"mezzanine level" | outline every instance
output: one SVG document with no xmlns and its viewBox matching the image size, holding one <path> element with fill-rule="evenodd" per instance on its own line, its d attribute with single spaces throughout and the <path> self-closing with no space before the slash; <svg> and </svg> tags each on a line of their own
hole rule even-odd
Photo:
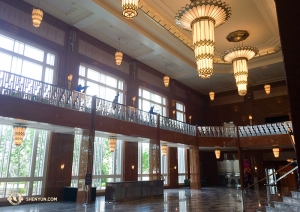
<svg viewBox="0 0 300 212">
<path fill-rule="evenodd" d="M 268 124 L 252 126 L 225 127 L 223 126 L 195 126 L 159 115 L 151 114 L 133 107 L 115 103 L 100 98 L 39 81 L 4 71 L 0 71 L 0 116 L 52 124 L 62 126 L 86 129 L 93 129 L 100 131 L 137 137 L 141 137 L 158 140 L 196 146 L 211 147 L 218 146 L 237 147 L 237 138 L 239 138 L 241 147 L 262 146 L 271 146 L 273 141 L 277 142 L 273 144 L 292 147 L 288 131 L 292 132 L 292 123 L 290 122 Z"/>
</svg>

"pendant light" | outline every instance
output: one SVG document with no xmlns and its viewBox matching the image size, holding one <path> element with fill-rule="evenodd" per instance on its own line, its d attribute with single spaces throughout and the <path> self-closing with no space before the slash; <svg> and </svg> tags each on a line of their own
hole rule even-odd
<svg viewBox="0 0 300 212">
<path fill-rule="evenodd" d="M 33 26 L 37 28 L 39 27 L 42 21 L 43 17 L 43 12 L 40 8 L 33 8 L 32 13 L 32 18 Z M 38 3 L 38 7 L 39 7 L 39 1 Z"/>
<path fill-rule="evenodd" d="M 119 41 L 119 50 L 115 53 L 115 57 L 116 65 L 121 65 L 123 56 L 123 54 L 120 50 L 120 38 L 118 39 Z"/>
<path fill-rule="evenodd" d="M 166 75 L 167 76 L 165 76 L 163 77 L 163 81 L 166 88 L 167 87 L 169 86 L 170 78 L 170 77 Z M 167 75 L 167 64 L 166 66 L 166 73 Z"/>
<path fill-rule="evenodd" d="M 14 125 L 13 128 L 13 141 L 16 146 L 20 146 L 22 143 L 22 141 L 25 135 L 26 130 L 26 126 L 20 125 Z"/>
</svg>

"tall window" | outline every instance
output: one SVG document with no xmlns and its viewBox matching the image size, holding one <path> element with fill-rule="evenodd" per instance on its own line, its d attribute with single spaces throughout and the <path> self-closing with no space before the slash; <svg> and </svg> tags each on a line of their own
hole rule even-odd
<svg viewBox="0 0 300 212">
<path fill-rule="evenodd" d="M 124 80 L 122 80 L 116 77 L 110 75 L 101 70 L 90 67 L 87 65 L 81 64 L 79 68 L 79 77 L 78 84 L 80 84 L 83 86 L 89 86 L 87 89 L 86 93 L 89 95 L 95 95 L 100 98 L 110 101 L 113 101 L 115 96 L 119 93 L 118 103 L 122 104 L 126 103 L 123 101 L 125 100 L 124 95 Z"/>
<path fill-rule="evenodd" d="M 47 50 L 43 48 L 23 40 L 4 34 L 0 33 L 0 70 L 2 70 L 20 75 L 37 80 L 53 84 L 54 79 L 54 75 L 56 63 L 56 57 L 54 53 Z"/>
<path fill-rule="evenodd" d="M 48 131 L 32 129 L 33 128 L 27 128 L 22 144 L 16 147 L 13 143 L 13 127 L 6 125 L 0 125 L 0 198 L 7 198 L 11 193 L 15 192 L 19 193 L 23 196 L 35 196 L 37 195 L 42 196 L 44 191 L 45 183 L 46 156 L 46 152 L 48 152 L 49 136 Z"/>
<path fill-rule="evenodd" d="M 183 103 L 177 102 L 176 103 L 176 116 L 177 120 L 182 122 L 186 122 L 186 120 L 185 107 Z"/>
<path fill-rule="evenodd" d="M 167 116 L 166 110 L 167 112 L 167 107 L 166 98 L 161 95 L 158 94 L 151 91 L 140 88 L 139 89 L 139 109 L 146 111 L 150 111 L 150 107 L 154 106 L 154 112 L 159 114 L 163 116 Z"/>
<path fill-rule="evenodd" d="M 161 175 L 163 176 L 164 180 L 164 185 L 168 185 L 169 184 L 168 173 L 168 149 L 165 156 L 162 156 L 162 154 L 160 154 L 161 156 Z M 162 144 L 160 148 L 162 149 Z"/>
<path fill-rule="evenodd" d="M 179 184 L 183 184 L 185 179 L 186 179 L 186 149 L 181 147 L 178 147 L 178 182 Z"/>
<path fill-rule="evenodd" d="M 138 180 L 142 181 L 149 180 L 150 167 L 149 158 L 149 143 L 139 142 L 138 147 Z"/>
<path fill-rule="evenodd" d="M 93 177 L 92 186 L 99 190 L 104 190 L 106 186 L 106 182 L 117 182 L 121 181 L 122 165 L 122 147 L 123 141 L 117 140 L 116 146 L 114 152 L 110 152 L 109 148 L 108 139 L 101 137 L 95 137 L 94 144 L 94 152 Z M 78 186 L 78 178 L 80 155 L 81 135 L 75 135 L 74 144 L 73 160 L 72 171 L 72 177 L 71 186 L 76 187 Z"/>
</svg>

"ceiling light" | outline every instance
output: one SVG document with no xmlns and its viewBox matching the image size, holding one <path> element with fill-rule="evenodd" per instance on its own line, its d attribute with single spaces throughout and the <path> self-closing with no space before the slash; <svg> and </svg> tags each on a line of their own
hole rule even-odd
<svg viewBox="0 0 300 212">
<path fill-rule="evenodd" d="M 122 12 L 123 16 L 127 19 L 132 19 L 138 15 L 138 4 L 139 0 L 122 0 Z"/>
<path fill-rule="evenodd" d="M 265 84 L 264 87 L 266 94 L 270 94 L 271 87 L 270 84 Z"/>
<path fill-rule="evenodd" d="M 165 87 L 168 87 L 169 86 L 170 78 L 169 76 L 164 76 L 163 80 L 164 82 Z"/>
<path fill-rule="evenodd" d="M 279 157 L 279 148 L 277 147 L 275 147 L 271 150 L 273 150 L 274 157 L 277 158 Z"/>
<path fill-rule="evenodd" d="M 123 54 L 120 50 L 119 52 L 120 48 L 120 38 L 118 39 L 119 41 L 119 49 L 115 54 L 115 60 L 117 65 L 121 65 L 123 56 Z"/>
<path fill-rule="evenodd" d="M 256 47 L 244 46 L 238 46 L 226 51 L 221 56 L 223 61 L 227 62 L 231 62 L 233 65 L 234 75 L 238 89 L 238 94 L 241 96 L 245 96 L 247 93 L 247 89 L 248 67 L 248 61 L 257 55 L 259 51 Z M 226 39 L 231 42 L 238 42 L 243 40 L 249 36 L 244 36 L 244 38 L 241 34 L 243 33 L 248 34 L 248 32 L 246 31 L 239 30 L 229 34 Z"/>
<path fill-rule="evenodd" d="M 218 159 L 220 158 L 220 150 L 215 150 L 215 154 L 217 160 Z"/>
<path fill-rule="evenodd" d="M 13 127 L 13 141 L 16 146 L 20 146 L 22 143 L 22 141 L 25 135 L 26 127 L 27 126 L 20 125 L 16 125 L 14 126 Z"/>
<path fill-rule="evenodd" d="M 32 18 L 33 26 L 37 28 L 39 27 L 42 21 L 43 17 L 43 11 L 41 9 L 37 8 L 33 8 L 32 13 Z"/>
<path fill-rule="evenodd" d="M 219 0 L 191 0 L 191 3 L 179 10 L 175 18 L 177 26 L 178 25 L 184 29 L 192 32 L 193 38 L 193 46 L 195 55 L 195 59 L 197 64 L 197 70 L 200 78 L 210 78 L 213 73 L 213 67 L 214 49 L 215 43 L 214 28 L 217 27 L 225 22 L 230 18 L 231 14 L 231 9 L 226 3 Z"/>
<path fill-rule="evenodd" d="M 165 76 L 163 77 L 163 81 L 166 88 L 167 87 L 169 86 L 170 78 L 170 77 L 166 75 L 167 76 Z M 167 75 L 167 64 L 166 66 L 166 73 Z"/>
<path fill-rule="evenodd" d="M 211 101 L 213 101 L 215 96 L 215 93 L 213 92 L 209 92 L 209 96 Z"/>
<path fill-rule="evenodd" d="M 110 152 L 114 152 L 116 144 L 117 139 L 114 137 L 110 137 L 109 140 L 109 144 Z"/>
<path fill-rule="evenodd" d="M 167 150 L 167 146 L 166 145 L 162 145 L 161 149 L 162 148 L 161 150 L 162 152 L 162 156 L 166 156 Z"/>
</svg>

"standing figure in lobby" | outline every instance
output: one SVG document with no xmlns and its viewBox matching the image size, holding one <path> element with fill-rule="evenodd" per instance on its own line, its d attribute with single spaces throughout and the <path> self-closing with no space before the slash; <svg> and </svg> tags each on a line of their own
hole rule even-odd
<svg viewBox="0 0 300 212">
<path fill-rule="evenodd" d="M 112 103 L 112 108 L 115 109 L 116 109 L 116 105 L 118 102 L 119 92 L 118 92 L 114 99 Z"/>
<path fill-rule="evenodd" d="M 246 188 L 251 185 L 253 184 L 252 176 L 250 172 L 248 171 L 246 171 L 244 175 L 244 188 Z M 252 185 L 251 189 L 253 187 Z"/>
</svg>

